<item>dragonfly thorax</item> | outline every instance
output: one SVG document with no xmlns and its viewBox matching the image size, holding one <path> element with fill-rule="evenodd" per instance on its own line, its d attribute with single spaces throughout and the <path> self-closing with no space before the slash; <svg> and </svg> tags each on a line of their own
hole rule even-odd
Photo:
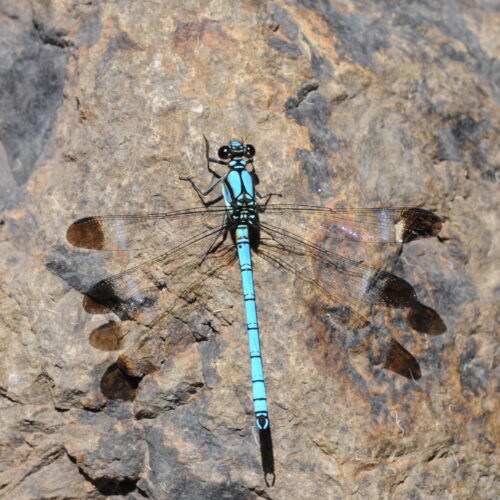
<svg viewBox="0 0 500 500">
<path fill-rule="evenodd" d="M 242 170 L 240 169 L 245 169 L 246 166 L 248 162 L 245 159 L 241 158 L 234 158 L 228 164 L 230 168 L 235 169 Z"/>
<path fill-rule="evenodd" d="M 223 194 L 228 211 L 228 214 L 232 222 L 244 224 L 250 224 L 256 220 L 256 209 L 254 179 L 252 174 L 243 168 L 231 168 L 224 181 L 222 188 Z"/>
<path fill-rule="evenodd" d="M 236 203 L 228 208 L 228 213 L 232 221 L 243 224 L 250 224 L 256 221 L 257 219 L 256 209 L 255 204 L 249 203 Z"/>
<path fill-rule="evenodd" d="M 222 190 L 227 207 L 246 206 L 255 205 L 255 196 L 254 179 L 251 173 L 243 168 L 231 168 L 224 181 Z"/>
</svg>

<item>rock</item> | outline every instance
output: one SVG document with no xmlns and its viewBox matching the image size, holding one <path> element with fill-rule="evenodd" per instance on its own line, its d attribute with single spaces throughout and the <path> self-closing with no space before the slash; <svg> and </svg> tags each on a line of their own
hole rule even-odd
<svg viewBox="0 0 500 500">
<path fill-rule="evenodd" d="M 407 3 L 297 0 L 286 2 L 80 2 L 76 0 L 0 0 L 0 349 L 1 373 L 0 490 L 5 498 L 260 498 L 495 498 L 498 372 L 494 361 L 499 283 L 498 188 L 498 12 L 493 2 L 458 4 L 450 0 Z M 180 242 L 195 231 L 199 222 L 179 222 L 176 233 L 144 223 L 137 238 L 138 252 L 99 252 L 75 247 L 66 240 L 66 230 L 76 219 L 97 214 L 154 213 L 200 207 L 200 199 L 180 177 L 191 177 L 205 188 L 213 181 L 206 169 L 204 135 L 209 139 L 212 157 L 232 137 L 255 145 L 259 191 L 283 193 L 282 202 L 331 207 L 423 207 L 436 213 L 444 223 L 438 236 L 384 249 L 340 240 L 336 252 L 383 268 L 403 279 L 390 289 L 393 309 L 374 304 L 370 324 L 353 326 L 337 319 L 346 311 L 268 260 L 255 258 L 256 292 L 272 431 L 258 436 L 254 423 L 243 303 L 237 262 L 229 254 L 205 261 L 206 274 L 182 251 L 164 268 L 153 268 L 154 289 L 140 290 L 149 306 L 137 311 L 95 283 L 167 250 L 172 241 Z"/>
</svg>

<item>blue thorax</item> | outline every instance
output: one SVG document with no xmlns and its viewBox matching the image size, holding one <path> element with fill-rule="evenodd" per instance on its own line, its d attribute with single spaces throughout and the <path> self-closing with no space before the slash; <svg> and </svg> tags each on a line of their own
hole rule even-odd
<svg viewBox="0 0 500 500">
<path fill-rule="evenodd" d="M 229 167 L 231 167 L 233 169 L 241 169 L 245 168 L 247 164 L 247 160 L 246 160 L 242 158 L 233 158 L 229 163 Z"/>
<path fill-rule="evenodd" d="M 242 165 L 232 166 L 223 184 L 222 190 L 228 211 L 231 217 L 241 222 L 244 222 L 255 219 L 255 193 L 254 180 L 252 174 L 245 169 L 246 164 L 246 160 L 241 160 Z M 239 159 L 233 160 L 238 161 Z"/>
</svg>

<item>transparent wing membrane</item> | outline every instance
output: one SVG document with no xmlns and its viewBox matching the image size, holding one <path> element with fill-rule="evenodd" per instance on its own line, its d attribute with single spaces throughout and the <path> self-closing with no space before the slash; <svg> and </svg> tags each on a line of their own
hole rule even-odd
<svg viewBox="0 0 500 500">
<path fill-rule="evenodd" d="M 377 268 L 372 268 L 360 262 L 335 254 L 303 240 L 293 233 L 268 224 L 260 223 L 261 230 L 269 235 L 271 239 L 263 239 L 256 253 L 279 268 L 291 273 L 304 282 L 312 286 L 324 296 L 338 306 L 337 315 L 352 327 L 357 327 L 368 322 L 373 304 L 378 304 L 388 307 L 409 307 L 417 302 L 417 296 L 410 284 L 394 275 Z"/>
<path fill-rule="evenodd" d="M 192 317 L 200 307 L 197 303 L 198 295 L 205 293 L 205 299 L 210 296 L 210 287 L 226 270 L 231 268 L 237 258 L 233 245 L 223 240 L 220 230 L 209 230 L 189 240 L 166 253 L 101 281 L 88 290 L 84 299 L 86 310 L 94 314 L 113 311 L 122 321 L 111 320 L 90 332 L 89 341 L 95 348 L 103 350 L 120 350 L 120 370 L 129 377 L 141 377 L 159 368 L 167 355 L 188 344 L 206 338 L 207 331 L 194 332 L 174 318 Z M 219 244 L 209 252 L 215 237 Z"/>
<path fill-rule="evenodd" d="M 399 244 L 436 235 L 441 230 L 441 222 L 432 212 L 416 208 L 331 209 L 304 205 L 264 204 L 259 207 L 259 222 L 253 226 L 260 238 L 253 246 L 255 254 L 296 278 L 307 287 L 313 299 L 319 295 L 325 299 L 325 309 L 353 328 L 368 324 L 374 305 L 399 308 L 410 308 L 409 321 L 413 328 L 435 334 L 442 333 L 446 328 L 437 313 L 419 303 L 413 287 L 404 280 L 383 270 L 376 259 L 371 257 L 387 244 Z M 120 326 L 131 319 L 152 329 L 177 307 L 186 307 L 205 287 L 209 290 L 224 271 L 234 266 L 238 256 L 232 240 L 225 206 L 212 206 L 159 214 L 104 216 L 87 217 L 76 221 L 67 230 L 67 240 L 73 245 L 84 249 L 123 253 L 138 251 L 137 257 L 141 259 L 163 247 L 164 253 L 100 281 L 87 291 L 84 303 L 85 311 L 95 314 L 113 311 L 124 321 L 120 323 L 112 320 L 94 330 L 89 339 L 93 346 L 108 350 L 121 349 L 124 333 Z M 415 378 L 421 376 L 418 364 L 411 354 L 389 336 L 380 335 L 378 340 L 372 336 L 373 352 L 378 351 L 385 367 L 402 375 Z M 127 374 L 135 376 L 146 373 L 140 355 L 128 356 Z M 147 345 L 148 359 L 154 359 L 155 340 L 147 336 L 139 342 Z M 372 268 L 364 262 L 364 254 L 369 255 Z"/>
<path fill-rule="evenodd" d="M 415 239 L 424 238 L 436 235 L 441 230 L 441 220 L 431 212 L 420 208 L 387 208 L 333 209 L 303 205 L 270 204 L 264 209 L 261 217 L 266 223 L 292 230 L 298 235 L 310 240 L 315 240 L 323 239 L 327 236 L 366 242 L 393 243 L 406 243 Z"/>
<path fill-rule="evenodd" d="M 221 228 L 207 230 L 174 247 L 170 251 L 101 281 L 88 290 L 86 294 L 93 302 L 105 306 L 124 317 L 133 318 L 140 312 L 149 310 L 161 303 L 162 297 L 174 296 L 178 297 L 181 292 L 187 292 L 190 288 L 189 283 L 193 280 L 193 276 L 212 275 L 228 264 L 231 260 L 228 255 L 234 255 L 234 250 L 230 244 L 222 241 Z M 219 247 L 214 253 L 208 251 L 218 239 Z"/>
<path fill-rule="evenodd" d="M 169 247 L 180 240 L 186 239 L 186 230 L 192 235 L 205 229 L 220 227 L 226 211 L 224 207 L 215 207 L 211 208 L 197 208 L 161 214 L 96 216 L 79 219 L 69 226 L 66 237 L 69 243 L 77 247 L 95 250 L 131 250 L 149 247 L 153 248 L 159 244 Z"/>
</svg>

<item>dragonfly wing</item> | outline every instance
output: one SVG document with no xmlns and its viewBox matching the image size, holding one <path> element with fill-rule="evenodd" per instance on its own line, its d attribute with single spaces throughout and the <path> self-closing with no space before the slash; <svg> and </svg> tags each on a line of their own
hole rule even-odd
<svg viewBox="0 0 500 500">
<path fill-rule="evenodd" d="M 104 306 L 118 314 L 123 319 L 136 319 L 138 315 L 153 309 L 161 302 L 163 297 L 177 298 L 184 292 L 189 292 L 189 284 L 194 276 L 208 276 L 213 275 L 228 264 L 229 258 L 235 252 L 232 248 L 224 239 L 221 227 L 214 229 L 209 229 L 175 246 L 167 252 L 117 274 L 103 279 L 84 293 L 88 297 L 86 309 L 90 312 L 98 312 L 99 306 Z"/>
<path fill-rule="evenodd" d="M 68 227 L 66 236 L 69 243 L 80 248 L 96 250 L 132 250 L 149 248 L 157 248 L 158 244 L 172 246 L 172 243 L 185 237 L 185 230 L 188 226 L 191 234 L 220 226 L 226 211 L 224 207 L 197 208 L 166 213 L 137 215 L 112 215 L 85 217 L 76 221 Z"/>
<path fill-rule="evenodd" d="M 437 235 L 441 229 L 442 224 L 439 218 L 433 213 L 427 210 L 419 208 L 372 208 L 350 209 L 333 209 L 315 206 L 299 205 L 273 204 L 264 208 L 262 217 L 267 223 L 284 228 L 290 228 L 303 238 L 317 242 L 322 242 L 325 238 L 346 239 L 375 243 L 406 243 L 413 240 Z"/>
<path fill-rule="evenodd" d="M 167 353 L 204 336 L 203 330 L 192 336 L 183 319 L 191 312 L 183 309 L 200 309 L 195 302 L 198 295 L 203 293 L 202 286 L 211 278 L 229 268 L 235 257 L 233 245 L 226 241 L 225 207 L 210 207 L 159 214 L 86 217 L 75 222 L 67 230 L 67 241 L 78 247 L 93 250 L 110 251 L 109 256 L 118 262 L 126 261 L 131 266 L 124 271 L 101 280 L 89 289 L 84 290 L 84 309 L 91 314 L 116 313 L 121 321 L 111 320 L 90 332 L 89 341 L 94 347 L 105 350 L 121 350 L 120 361 L 121 370 L 134 377 L 139 377 L 158 367 Z M 168 249 L 165 253 L 143 262 L 145 256 L 164 246 Z M 197 236 L 187 239 L 186 229 Z"/>
<path fill-rule="evenodd" d="M 271 238 L 263 238 L 255 253 L 278 268 L 290 273 L 307 285 L 312 287 L 313 297 L 317 297 L 318 293 L 326 299 L 322 311 L 339 319 L 351 328 L 357 328 L 368 325 L 372 307 L 377 303 L 390 307 L 411 307 L 418 303 L 415 291 L 406 281 L 391 274 L 323 250 L 299 238 L 291 233 L 261 224 L 261 231 L 268 234 Z M 374 362 L 405 377 L 416 379 L 420 378 L 421 372 L 417 361 L 408 351 L 389 335 L 378 332 L 377 335 L 370 335 L 366 338 L 359 337 L 356 343 L 356 349 Z M 306 289 L 302 288 L 302 294 L 307 295 Z M 311 300 L 315 307 L 315 301 Z"/>
<path fill-rule="evenodd" d="M 303 281 L 310 284 L 318 291 L 333 302 L 331 311 L 352 327 L 357 327 L 369 322 L 372 307 L 377 304 L 397 308 L 410 307 L 417 303 L 417 296 L 412 286 L 404 280 L 392 274 L 377 268 L 370 267 L 360 262 L 336 254 L 304 240 L 295 234 L 267 223 L 260 223 L 261 230 L 271 238 L 264 239 L 256 252 L 278 267 L 290 272 Z"/>
<path fill-rule="evenodd" d="M 132 377 L 140 377 L 157 369 L 170 354 L 192 342 L 206 338 L 203 329 L 194 334 L 182 318 L 192 317 L 200 308 L 195 299 L 204 292 L 205 285 L 210 286 L 212 280 L 230 267 L 237 257 L 233 246 L 224 240 L 219 230 L 209 230 L 187 241 L 166 253 L 100 281 L 86 292 L 85 300 L 88 312 L 115 312 L 122 321 L 111 320 L 90 332 L 89 343 L 100 350 L 122 350 L 119 360 L 121 371 Z M 206 255 L 215 238 L 219 237 L 219 243 Z"/>
</svg>

